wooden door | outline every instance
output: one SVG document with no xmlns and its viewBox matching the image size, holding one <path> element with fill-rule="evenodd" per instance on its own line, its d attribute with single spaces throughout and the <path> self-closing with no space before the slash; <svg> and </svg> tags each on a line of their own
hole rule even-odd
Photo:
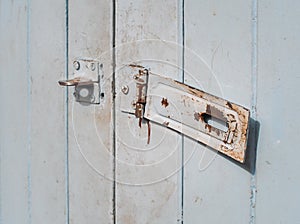
<svg viewBox="0 0 300 224">
<path fill-rule="evenodd" d="M 298 135 L 300 103 L 298 98 L 299 72 L 299 3 L 292 1 L 249 0 L 245 1 L 230 0 L 225 2 L 210 1 L 174 0 L 105 1 L 87 0 L 12 1 L 0 1 L 0 93 L 1 97 L 0 116 L 0 166 L 1 170 L 0 187 L 0 223 L 120 223 L 300 223 L 299 208 Z M 140 121 L 134 114 L 124 113 L 122 99 L 126 91 L 137 91 L 128 86 L 137 66 L 143 66 L 155 73 L 189 85 L 249 108 L 251 113 L 249 140 L 246 162 L 242 165 L 196 141 L 155 122 Z M 65 88 L 58 85 L 56 81 L 72 77 L 77 65 L 73 63 L 82 59 L 99 61 L 100 82 L 100 104 L 79 104 L 73 96 L 74 87 Z M 177 108 L 176 112 L 180 113 L 182 108 Z"/>
</svg>

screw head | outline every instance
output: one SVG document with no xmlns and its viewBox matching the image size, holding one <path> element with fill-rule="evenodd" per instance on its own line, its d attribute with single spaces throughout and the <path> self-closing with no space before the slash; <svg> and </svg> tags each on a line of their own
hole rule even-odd
<svg viewBox="0 0 300 224">
<path fill-rule="evenodd" d="M 124 94 L 128 94 L 129 90 L 129 87 L 127 85 L 123 85 L 125 86 L 122 86 L 121 90 Z"/>
<path fill-rule="evenodd" d="M 73 64 L 74 69 L 79 70 L 80 68 L 80 63 L 78 61 L 74 61 Z"/>
<path fill-rule="evenodd" d="M 93 71 L 94 71 L 96 67 L 95 68 L 95 63 L 93 61 L 90 65 L 90 69 Z"/>
</svg>

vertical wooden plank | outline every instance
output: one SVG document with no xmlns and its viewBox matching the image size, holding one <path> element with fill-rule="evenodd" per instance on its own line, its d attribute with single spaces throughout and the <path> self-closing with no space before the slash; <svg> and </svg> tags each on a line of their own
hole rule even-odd
<svg viewBox="0 0 300 224">
<path fill-rule="evenodd" d="M 29 221 L 28 208 L 28 184 L 27 177 L 28 139 L 28 130 L 27 128 L 29 120 L 28 107 L 28 98 L 31 98 L 28 94 L 28 80 L 27 71 L 28 67 L 27 60 L 27 32 L 28 6 L 26 1 L 0 1 L 0 28 L 1 32 L 0 37 L 0 93 L 2 97 L 0 109 L 0 124 L 1 122 L 0 134 L 0 223 L 26 223 Z"/>
<path fill-rule="evenodd" d="M 225 2 L 209 1 L 185 1 L 185 76 L 184 81 L 188 84 L 204 90 L 208 92 L 249 108 L 251 104 L 251 1 L 240 1 L 233 0 Z M 184 168 L 184 223 L 247 223 L 249 219 L 250 203 L 250 174 L 242 168 L 208 148 L 187 138 L 184 143 L 184 153 L 195 152 Z"/>
<path fill-rule="evenodd" d="M 74 101 L 73 92 L 73 86 L 69 90 L 69 173 L 70 213 L 70 223 L 113 223 L 113 161 L 112 138 L 113 134 L 111 86 L 112 68 L 112 56 L 111 52 L 112 46 L 112 1 L 104 1 L 90 0 L 86 1 L 76 0 L 74 1 L 69 1 L 69 76 L 71 78 L 73 69 L 73 61 L 78 58 L 87 58 L 99 60 L 103 65 L 103 78 L 104 82 L 102 84 L 104 96 L 101 101 L 101 105 L 92 105 L 84 106 Z"/>
<path fill-rule="evenodd" d="M 160 2 L 152 1 L 117 1 L 116 16 L 116 217 L 117 223 L 176 223 L 181 221 L 181 178 L 180 174 L 181 162 L 181 135 L 151 122 L 150 127 L 151 131 L 149 144 L 147 144 L 148 128 L 146 121 L 142 123 L 140 128 L 138 119 L 134 116 L 121 112 L 120 107 L 120 100 L 121 88 L 130 79 L 131 75 L 127 73 L 123 66 L 130 64 L 138 64 L 151 69 L 152 71 L 181 81 L 180 65 L 182 48 L 178 46 L 182 33 L 180 29 L 181 9 L 178 2 L 174 0 Z M 136 91 L 132 89 L 128 91 Z"/>
<path fill-rule="evenodd" d="M 64 108 L 65 102 L 65 92 L 57 84 L 57 80 L 64 76 L 65 64 L 65 2 L 57 0 L 49 1 L 45 1 L 31 0 L 30 7 L 31 12 L 30 25 L 30 55 L 31 109 L 31 149 L 30 153 L 31 189 L 31 223 L 65 223 L 66 218 L 65 163 L 65 143 L 66 145 Z"/>
<path fill-rule="evenodd" d="M 299 64 L 300 56 L 299 52 L 300 24 L 299 26 L 300 5 L 298 1 L 271 1 L 266 0 L 258 2 L 258 79 L 257 112 L 261 130 L 260 132 L 257 161 L 257 190 L 256 217 L 257 223 L 300 223 L 299 206 L 300 197 L 299 192 L 300 183 L 299 162 L 299 157 L 300 153 L 298 147 L 299 134 L 298 133 L 300 122 L 299 116 L 300 108 L 300 101 L 298 96 L 299 88 Z"/>
</svg>

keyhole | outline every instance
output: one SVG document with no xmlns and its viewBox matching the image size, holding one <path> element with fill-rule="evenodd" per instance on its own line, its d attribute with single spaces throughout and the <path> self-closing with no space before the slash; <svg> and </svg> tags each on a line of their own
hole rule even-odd
<svg viewBox="0 0 300 224">
<path fill-rule="evenodd" d="M 205 123 L 206 123 L 211 126 L 225 132 L 229 131 L 228 130 L 228 125 L 226 121 L 220 119 L 208 114 L 204 113 L 205 114 L 201 114 L 201 116 Z"/>
</svg>

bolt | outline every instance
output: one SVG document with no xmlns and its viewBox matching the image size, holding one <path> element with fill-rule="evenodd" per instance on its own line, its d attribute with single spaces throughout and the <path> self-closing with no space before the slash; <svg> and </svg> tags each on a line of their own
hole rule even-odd
<svg viewBox="0 0 300 224">
<path fill-rule="evenodd" d="M 121 89 L 124 94 L 128 94 L 129 90 L 129 87 L 126 85 L 124 85 L 124 87 L 123 85 Z"/>
<path fill-rule="evenodd" d="M 73 63 L 73 67 L 77 70 L 81 69 L 80 68 L 80 63 L 78 61 L 74 61 Z"/>
</svg>

